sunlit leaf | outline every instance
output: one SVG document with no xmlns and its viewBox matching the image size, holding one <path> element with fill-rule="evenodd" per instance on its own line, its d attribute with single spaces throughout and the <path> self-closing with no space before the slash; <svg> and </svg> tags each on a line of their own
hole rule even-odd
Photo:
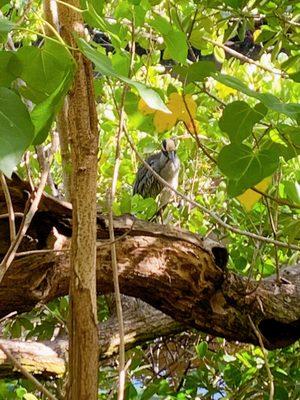
<svg viewBox="0 0 300 400">
<path fill-rule="evenodd" d="M 96 69 L 104 75 L 114 77 L 134 87 L 139 93 L 142 98 L 148 106 L 154 109 L 162 111 L 166 113 L 170 113 L 170 112 L 163 102 L 158 94 L 153 90 L 140 83 L 130 79 L 122 75 L 117 73 L 114 69 L 109 58 L 95 49 L 90 46 L 86 41 L 81 38 L 77 41 L 79 47 L 84 54 L 95 64 Z"/>
<path fill-rule="evenodd" d="M 237 78 L 232 76 L 224 75 L 218 73 L 213 76 L 217 81 L 248 96 L 255 98 L 263 103 L 267 107 L 279 113 L 282 113 L 296 119 L 300 113 L 300 104 L 296 103 L 284 103 L 271 93 L 262 93 L 252 90 L 245 84 Z"/>
<path fill-rule="evenodd" d="M 297 204 L 300 204 L 300 185 L 297 181 L 293 182 L 289 181 L 285 181 L 284 184 L 284 186 L 285 192 L 288 198 Z"/>
<path fill-rule="evenodd" d="M 224 110 L 222 116 L 219 121 L 219 125 L 221 129 L 229 135 L 231 142 L 241 142 L 249 136 L 251 135 L 254 125 L 258 122 L 265 116 L 267 112 L 267 108 L 263 104 L 259 103 L 253 109 L 246 103 L 242 101 L 236 101 L 227 105 Z"/>
<path fill-rule="evenodd" d="M 258 193 L 251 189 L 247 189 L 244 193 L 237 197 L 237 198 L 247 211 L 250 211 L 253 207 L 255 203 L 261 199 L 262 195 Z M 255 186 L 255 188 L 264 193 L 266 191 L 272 180 L 272 178 L 271 177 L 267 177 Z"/>
<path fill-rule="evenodd" d="M 34 137 L 34 128 L 31 121 L 29 113 L 26 107 L 17 94 L 6 88 L 2 87 L 0 90 L 0 168 L 6 175 L 10 177 L 15 167 L 19 163 L 24 152 L 31 143 Z"/>
<path fill-rule="evenodd" d="M 15 78 L 14 74 L 11 72 L 11 68 L 10 65 L 12 62 L 15 66 L 16 65 L 18 61 L 17 60 L 14 52 L 6 51 L 1 51 L 0 54 L 0 86 L 4 87 L 8 87 Z"/>
<path fill-rule="evenodd" d="M 64 79 L 54 92 L 43 102 L 38 104 L 31 113 L 31 118 L 35 128 L 35 137 L 33 142 L 35 145 L 43 143 L 46 138 L 48 134 L 55 116 L 59 109 L 62 104 L 62 101 L 68 90 L 71 84 L 73 77 L 73 75 L 71 71 Z"/>
<path fill-rule="evenodd" d="M 7 37 L 7 34 L 13 29 L 14 25 L 13 23 L 6 18 L 5 18 L 0 15 L 0 43 L 5 41 Z"/>
<path fill-rule="evenodd" d="M 64 79 L 67 73 L 75 67 L 71 56 L 64 46 L 49 40 L 45 44 L 43 47 L 39 48 L 32 46 L 27 46 L 23 47 L 17 51 L 15 56 L 19 64 L 15 63 L 12 64 L 12 69 L 16 77 L 20 78 L 26 83 L 26 87 L 22 88 L 22 94 L 36 104 L 37 104 L 45 100 L 54 92 Z"/>
<path fill-rule="evenodd" d="M 248 146 L 241 144 L 231 144 L 224 147 L 221 151 L 218 158 L 218 165 L 221 171 L 229 178 L 228 193 L 232 196 L 236 196 L 242 193 L 247 189 L 257 184 L 275 171 L 278 165 L 278 154 L 275 154 L 267 150 L 262 150 L 255 152 Z"/>
<path fill-rule="evenodd" d="M 208 343 L 205 341 L 203 341 L 196 346 L 197 355 L 201 358 L 202 358 L 206 355 L 208 348 Z"/>
</svg>

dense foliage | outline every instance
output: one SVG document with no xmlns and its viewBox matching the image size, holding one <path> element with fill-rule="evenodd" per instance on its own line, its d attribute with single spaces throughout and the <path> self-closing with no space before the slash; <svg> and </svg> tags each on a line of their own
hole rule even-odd
<svg viewBox="0 0 300 400">
<path fill-rule="evenodd" d="M 126 128 L 121 138 L 121 161 L 114 212 L 118 214 L 131 213 L 142 219 L 150 219 L 158 209 L 155 200 L 132 196 L 132 187 L 140 155 L 144 157 L 159 149 L 163 138 L 178 137 L 178 153 L 181 163 L 179 191 L 198 203 L 200 208 L 178 197 L 165 212 L 165 221 L 203 235 L 210 235 L 228 246 L 230 254 L 229 268 L 257 279 L 275 273 L 282 264 L 296 264 L 300 252 L 287 248 L 299 241 L 300 177 L 300 74 L 300 4 L 296 1 L 239 0 L 213 1 L 182 0 L 177 2 L 149 0 L 104 1 L 82 0 L 81 5 L 88 35 L 86 40 L 78 39 L 78 47 L 94 64 L 94 79 L 99 119 L 100 141 L 98 198 L 101 209 L 107 210 L 107 190 L 110 186 L 115 159 L 116 134 L 122 115 L 125 119 Z M 72 87 L 75 65 L 69 50 L 57 32 L 50 36 L 45 33 L 47 27 L 40 2 L 0 0 L 0 168 L 8 177 L 16 167 L 19 175 L 27 179 L 28 168 L 37 183 L 39 168 L 35 154 L 36 145 L 49 146 L 55 125 L 55 117 L 68 90 Z M 162 339 L 129 353 L 130 363 L 126 399 L 178 399 L 213 398 L 243 399 L 268 398 L 269 389 L 264 357 L 260 348 L 226 343 L 222 340 L 190 332 L 167 339 Z M 49 339 L 63 330 L 68 308 L 67 298 L 61 298 L 46 307 L 4 322 L 3 333 L 8 337 Z M 300 393 L 299 343 L 289 348 L 268 353 L 268 357 L 275 384 L 275 399 L 299 399 Z M 23 380 L 3 380 L 0 384 L 0 399 L 36 399 L 33 387 Z M 99 399 L 114 397 L 116 374 L 113 365 L 101 367 Z M 61 154 L 57 152 L 50 172 L 62 196 L 64 192 L 62 177 Z M 246 232 L 287 243 L 285 247 L 251 237 Z M 99 311 L 101 320 L 107 319 L 109 313 L 101 297 Z M 239 228 L 247 234 L 234 233 L 229 227 Z M 48 383 L 52 388 L 62 386 L 58 383 Z M 135 143 L 138 153 L 131 146 L 131 140 Z M 228 225 L 218 223 L 216 216 Z"/>
</svg>

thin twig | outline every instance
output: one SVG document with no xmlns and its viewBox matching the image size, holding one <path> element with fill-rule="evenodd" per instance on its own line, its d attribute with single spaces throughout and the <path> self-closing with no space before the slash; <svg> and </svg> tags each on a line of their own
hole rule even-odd
<svg viewBox="0 0 300 400">
<path fill-rule="evenodd" d="M 275 224 L 275 223 L 271 210 L 268 199 L 265 199 L 265 202 L 268 213 L 269 219 L 270 224 L 272 232 L 273 232 L 273 236 L 276 241 L 277 237 L 277 230 Z M 274 246 L 274 254 L 276 267 L 276 271 L 277 283 L 280 284 L 279 258 L 278 255 L 278 248 L 275 244 Z"/>
<path fill-rule="evenodd" d="M 57 400 L 57 398 L 47 389 L 31 374 L 26 370 L 12 354 L 8 349 L 6 349 L 0 342 L 0 349 L 12 363 L 15 367 L 20 372 L 30 381 L 36 386 L 38 390 L 42 392 L 48 399 L 53 400 Z"/>
<path fill-rule="evenodd" d="M 266 243 L 275 244 L 279 247 L 286 248 L 293 250 L 300 251 L 300 247 L 296 245 L 291 244 L 282 242 L 271 238 L 264 237 L 254 233 L 242 230 L 223 221 L 217 214 L 198 203 L 182 193 L 175 189 L 149 166 L 149 165 L 142 157 L 138 151 L 136 147 L 132 141 L 128 133 L 126 126 L 124 126 L 124 132 L 130 146 L 144 166 L 157 178 L 157 180 L 167 187 L 176 194 L 183 199 L 198 208 L 204 213 L 210 216 L 214 220 L 221 226 L 230 231 L 234 233 L 252 238 Z"/>
<path fill-rule="evenodd" d="M 4 219 L 9 218 L 9 213 L 3 213 L 5 214 L 0 214 L 0 219 Z M 19 212 L 15 212 L 14 215 L 16 217 L 24 217 L 24 213 Z"/>
<path fill-rule="evenodd" d="M 53 253 L 66 253 L 70 251 L 70 249 L 42 249 L 40 250 L 32 250 L 21 252 L 17 252 L 15 255 L 15 257 L 20 257 L 34 255 L 39 255 Z"/>
<path fill-rule="evenodd" d="M 70 249 L 43 249 L 39 250 L 32 250 L 21 252 L 17 252 L 14 257 L 28 256 L 37 254 L 38 255 L 53 253 L 66 253 L 70 252 Z M 97 249 L 104 247 L 110 246 L 122 240 L 127 236 L 129 235 L 132 230 L 134 226 L 134 220 L 129 230 L 120 236 L 118 237 L 113 241 L 107 240 L 109 241 L 103 242 L 97 242 L 96 245 Z M 22 212 L 20 214 L 23 216 Z M 1 219 L 1 214 L 0 217 Z"/>
<path fill-rule="evenodd" d="M 248 315 L 249 320 L 253 330 L 258 339 L 261 348 L 263 353 L 265 364 L 266 369 L 269 380 L 269 400 L 273 400 L 274 396 L 274 381 L 272 373 L 269 365 L 267 352 L 264 346 L 263 340 L 261 334 L 258 329 L 255 325 L 250 315 Z"/>
<path fill-rule="evenodd" d="M 123 313 L 119 283 L 118 274 L 118 267 L 113 221 L 113 204 L 115 196 L 121 160 L 121 148 L 120 143 L 124 129 L 125 114 L 124 109 L 125 100 L 128 87 L 126 84 L 123 89 L 119 111 L 119 124 L 116 139 L 116 147 L 115 162 L 111 187 L 111 190 L 109 196 L 109 235 L 111 243 L 111 256 L 116 307 L 119 330 L 120 343 L 119 348 L 119 377 L 118 396 L 118 400 L 123 400 L 125 395 L 126 370 L 125 359 L 125 345 Z M 130 77 L 134 62 L 135 48 L 135 30 L 134 15 L 132 15 L 131 36 L 130 54 L 131 54 L 130 64 L 128 74 L 129 79 Z"/>
<path fill-rule="evenodd" d="M 6 180 L 5 176 L 4 176 L 3 172 L 0 171 L 0 177 L 1 183 L 5 198 L 7 208 L 9 216 L 9 222 L 10 236 L 10 240 L 12 243 L 15 239 L 16 235 L 15 220 L 15 216 L 10 194 Z"/>
<path fill-rule="evenodd" d="M 6 321 L 6 320 L 16 316 L 18 312 L 16 311 L 15 311 L 8 313 L 8 314 L 1 318 L 0 319 L 0 323 L 4 322 L 2 321 Z"/>
<path fill-rule="evenodd" d="M 223 44 L 211 39 L 206 37 L 202 37 L 202 39 L 220 48 L 221 48 L 229 54 L 236 58 L 240 59 L 242 61 L 252 64 L 265 71 L 269 72 L 273 74 L 279 75 L 283 77 L 287 77 L 287 75 L 283 72 L 282 71 L 273 69 L 265 66 L 256 61 L 255 61 Z"/>
<path fill-rule="evenodd" d="M 182 96 L 184 105 L 186 110 L 188 114 L 193 128 L 193 133 L 188 126 L 185 121 L 184 124 L 186 128 L 191 135 L 193 137 L 194 137 L 198 146 L 211 161 L 216 164 L 216 160 L 211 156 L 205 147 L 200 141 L 198 134 L 196 125 L 193 117 L 186 101 L 184 93 Z"/>
<path fill-rule="evenodd" d="M 66 332 L 67 333 L 69 333 L 67 323 L 54 312 L 45 304 L 42 304 L 42 308 L 43 308 L 47 311 L 62 325 Z"/>
<path fill-rule="evenodd" d="M 194 85 L 199 88 L 201 92 L 205 94 L 214 100 L 218 103 L 223 107 L 226 107 L 227 104 L 220 99 L 218 98 L 214 95 L 209 92 L 205 85 L 205 83 L 203 83 L 202 87 L 196 82 L 194 82 Z"/>
<path fill-rule="evenodd" d="M 34 190 L 34 186 L 31 172 L 30 165 L 30 152 L 28 151 L 26 151 L 24 155 L 24 161 L 27 174 L 27 177 L 32 191 Z"/>
<path fill-rule="evenodd" d="M 272 196 L 261 191 L 255 187 L 251 187 L 251 191 L 252 190 L 273 201 L 282 206 L 288 206 L 291 208 L 300 209 L 300 205 L 296 204 L 284 199 L 276 198 Z"/>
</svg>

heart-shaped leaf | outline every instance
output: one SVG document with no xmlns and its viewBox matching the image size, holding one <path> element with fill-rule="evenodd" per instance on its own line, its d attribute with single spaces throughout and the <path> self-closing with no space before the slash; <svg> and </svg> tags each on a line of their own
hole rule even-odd
<svg viewBox="0 0 300 400">
<path fill-rule="evenodd" d="M 252 109 L 246 102 L 240 101 L 236 101 L 227 105 L 224 110 L 222 116 L 219 121 L 219 126 L 223 131 L 227 133 L 230 138 L 231 142 L 241 142 L 249 136 L 251 135 L 254 125 L 258 122 L 265 116 L 267 112 L 267 108 L 263 104 L 259 103 Z"/>
<path fill-rule="evenodd" d="M 26 107 L 19 96 L 14 92 L 6 88 L 2 87 L 0 89 L 0 168 L 9 178 L 13 171 L 13 170 L 20 161 L 24 152 L 31 143 L 34 136 L 34 128 L 31 121 L 29 113 Z"/>
</svg>

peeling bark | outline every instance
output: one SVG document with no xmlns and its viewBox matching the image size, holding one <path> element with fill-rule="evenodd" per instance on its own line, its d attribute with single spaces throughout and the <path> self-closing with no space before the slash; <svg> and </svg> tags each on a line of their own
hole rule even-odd
<svg viewBox="0 0 300 400">
<path fill-rule="evenodd" d="M 68 342 L 66 339 L 57 339 L 53 341 L 47 341 L 41 342 L 0 339 L 0 342 L 9 350 L 28 371 L 45 378 L 54 377 L 60 377 L 65 371 L 65 360 L 67 356 Z M 149 306 L 142 308 L 142 311 L 134 314 L 129 310 L 124 315 L 125 319 L 124 323 L 125 333 L 126 351 L 139 344 L 144 343 L 157 337 L 178 333 L 184 329 L 184 327 L 159 311 Z M 105 360 L 117 353 L 119 344 L 118 325 L 116 318 L 113 318 L 103 323 L 99 324 L 99 346 L 101 349 L 100 359 Z M 0 378 L 11 376 L 19 376 L 20 374 L 14 370 L 12 365 L 3 352 L 0 351 Z"/>
<path fill-rule="evenodd" d="M 139 298 L 178 321 L 199 330 L 231 340 L 257 344 L 257 338 L 250 325 L 248 314 L 260 329 L 266 348 L 273 349 L 289 345 L 300 337 L 300 266 L 298 265 L 281 270 L 282 284 L 278 287 L 275 276 L 264 279 L 259 283 L 234 274 L 226 269 L 227 251 L 217 243 L 203 240 L 198 236 L 182 230 L 138 220 L 130 216 L 115 218 L 114 224 L 120 272 L 121 293 Z M 61 253 L 33 254 L 16 259 L 4 278 L 0 288 L 0 315 L 5 315 L 12 311 L 27 311 L 40 302 L 47 302 L 58 296 L 67 294 L 69 282 L 69 259 L 68 252 Z M 68 237 L 71 233 L 71 211 L 68 205 L 44 195 L 38 212 L 26 239 L 23 244 L 23 249 L 33 244 L 38 248 L 44 248 L 62 243 L 68 248 Z M 98 244 L 97 253 L 97 293 L 111 293 L 113 289 L 107 222 L 104 216 L 98 214 L 97 235 Z M 14 202 L 14 210 L 20 211 L 26 199 L 24 189 L 28 186 L 24 183 L 10 183 L 11 194 Z M 9 241 L 9 231 L 7 218 L 0 220 L 0 254 L 5 254 Z M 0 212 L 4 214 L 6 206 L 0 191 Z"/>
</svg>

